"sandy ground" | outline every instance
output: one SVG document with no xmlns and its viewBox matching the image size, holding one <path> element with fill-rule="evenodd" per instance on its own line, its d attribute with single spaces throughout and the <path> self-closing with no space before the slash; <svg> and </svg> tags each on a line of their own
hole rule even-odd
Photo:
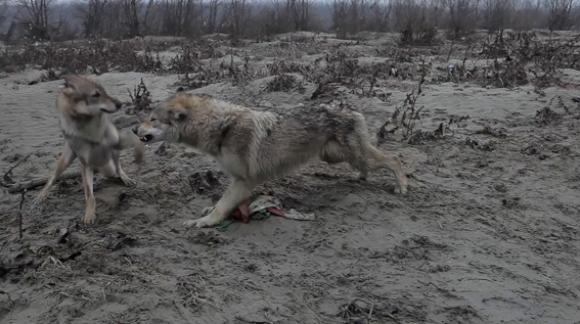
<svg viewBox="0 0 580 324">
<path fill-rule="evenodd" d="M 211 160 L 179 145 L 154 145 L 148 149 L 145 166 L 138 176 L 128 151 L 122 158 L 129 174 L 140 182 L 134 189 L 97 177 L 97 225 L 84 227 L 80 222 L 85 204 L 79 180 L 64 180 L 55 187 L 42 213 L 27 212 L 35 191 L 25 194 L 22 241 L 18 239 L 18 195 L 0 194 L 0 323 L 475 323 L 580 323 L 580 137 L 580 106 L 570 99 L 580 96 L 580 72 L 568 70 L 566 88 L 547 88 L 542 95 L 529 86 L 507 89 L 485 88 L 477 85 L 427 82 L 418 103 L 425 106 L 417 129 L 434 130 L 440 122 L 455 116 L 469 116 L 443 138 L 411 145 L 391 140 L 379 147 L 400 153 L 412 180 L 408 196 L 393 194 L 394 180 L 389 171 L 374 172 L 366 183 L 356 179 L 356 174 L 345 165 L 330 166 L 315 161 L 293 175 L 261 186 L 258 191 L 274 194 L 286 207 L 317 214 L 317 221 L 303 222 L 275 217 L 247 224 L 235 223 L 224 229 L 186 229 L 180 223 L 198 216 L 220 196 L 228 180 Z M 6 170 L 31 153 L 26 161 L 14 169 L 12 177 L 19 181 L 47 175 L 62 144 L 53 103 L 58 81 L 26 85 L 33 72 L 23 72 L 0 79 L 0 170 Z M 238 103 L 258 106 L 262 109 L 289 109 L 307 101 L 314 87 L 306 84 L 305 91 L 264 92 L 259 79 L 240 87 L 225 82 L 194 90 Z M 373 135 L 416 82 L 391 81 L 383 86 L 392 94 L 388 102 L 346 94 L 347 102 L 365 115 Z M 142 76 L 157 101 L 175 90 L 176 76 L 132 73 L 108 73 L 96 77 L 112 94 L 129 101 L 127 92 Z M 536 111 L 548 106 L 562 118 L 543 127 L 535 122 Z M 220 183 L 200 191 L 199 180 L 212 171 Z M 133 119 L 120 113 L 116 119 L 127 126 Z M 265 60 L 273 60 L 265 49 L 258 49 Z M 487 125 L 492 132 L 481 132 Z"/>
</svg>

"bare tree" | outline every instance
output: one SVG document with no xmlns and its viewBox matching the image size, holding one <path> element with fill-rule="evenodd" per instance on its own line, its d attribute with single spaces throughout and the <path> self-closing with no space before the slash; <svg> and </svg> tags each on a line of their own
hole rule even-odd
<svg viewBox="0 0 580 324">
<path fill-rule="evenodd" d="M 7 0 L 0 0 L 0 26 L 6 19 L 6 13 L 8 9 L 8 7 Z"/>
<path fill-rule="evenodd" d="M 165 0 L 163 3 L 163 18 L 162 22 L 163 26 L 163 33 L 176 36 L 191 36 L 199 30 L 199 28 L 195 28 L 199 21 L 199 11 L 195 0 Z"/>
<path fill-rule="evenodd" d="M 468 33 L 472 32 L 476 28 L 475 14 L 476 10 L 475 7 L 476 3 L 472 0 L 445 0 L 445 4 L 448 10 L 448 27 L 450 32 L 450 36 L 454 39 L 461 37 Z"/>
<path fill-rule="evenodd" d="M 139 29 L 140 34 L 149 35 L 156 33 L 159 28 L 156 27 L 159 27 L 151 24 L 155 24 L 160 25 L 160 23 L 155 19 L 155 15 L 151 15 L 157 11 L 157 0 L 149 0 L 145 8 L 144 12 L 139 11 L 140 27 L 140 31 Z"/>
<path fill-rule="evenodd" d="M 332 19 L 333 25 L 332 29 L 336 32 L 338 38 L 346 38 L 348 31 L 348 21 L 347 23 L 348 15 L 348 2 L 344 0 L 336 0 L 333 2 L 332 13 Z"/>
<path fill-rule="evenodd" d="M 217 29 L 218 25 L 217 20 L 218 16 L 218 12 L 221 5 L 221 1 L 219 0 L 209 0 L 208 5 L 208 13 L 207 20 L 205 25 L 205 29 L 207 33 L 215 33 Z"/>
<path fill-rule="evenodd" d="M 31 38 L 41 40 L 49 40 L 49 9 L 52 3 L 52 0 L 18 0 L 18 2 L 23 9 L 24 17 L 24 21 L 28 26 L 28 33 Z"/>
<path fill-rule="evenodd" d="M 106 8 L 108 4 L 109 0 L 89 0 L 87 5 L 82 4 L 79 9 L 83 18 L 83 33 L 86 38 L 95 38 L 101 36 L 103 31 L 102 29 L 106 12 Z"/>
<path fill-rule="evenodd" d="M 333 14 L 332 18 L 333 24 L 333 28 L 336 32 L 338 38 L 344 38 L 348 35 L 354 35 L 361 31 L 366 26 L 367 10 L 367 3 L 363 0 L 335 0 L 333 4 Z"/>
<path fill-rule="evenodd" d="M 437 1 L 430 2 L 418 0 L 393 0 L 393 16 L 396 17 L 395 27 L 401 34 L 401 42 L 406 44 L 413 43 L 429 44 L 435 40 L 437 33 L 437 22 L 441 9 L 438 5 Z"/>
<path fill-rule="evenodd" d="M 361 31 L 361 27 L 363 27 L 366 25 L 367 9 L 367 4 L 365 0 L 350 0 L 349 17 L 350 32 L 353 34 L 356 34 Z"/>
<path fill-rule="evenodd" d="M 282 3 L 282 1 L 274 0 L 269 3 L 265 3 L 259 6 L 253 21 L 257 24 L 257 36 L 259 40 L 271 40 L 272 35 L 285 33 L 291 30 L 291 20 L 289 15 L 287 3 Z"/>
<path fill-rule="evenodd" d="M 293 25 L 293 30 L 307 30 L 309 26 L 310 18 L 310 4 L 309 0 L 286 0 L 286 8 L 287 16 L 291 21 Z"/>
<path fill-rule="evenodd" d="M 367 29 L 373 31 L 384 32 L 389 30 L 389 23 L 392 6 L 391 2 L 383 1 L 379 0 L 375 0 L 369 7 L 369 16 L 367 19 Z"/>
<path fill-rule="evenodd" d="M 548 11 L 548 27 L 550 31 L 558 30 L 562 30 L 570 27 L 571 23 L 570 19 L 572 10 L 574 4 L 574 0 L 545 0 L 545 4 Z"/>
<path fill-rule="evenodd" d="M 75 8 L 66 4 L 61 3 L 56 5 L 55 11 L 58 13 L 58 20 L 54 21 L 56 19 L 52 18 L 53 22 L 50 24 L 49 28 L 50 39 L 53 41 L 59 41 L 72 40 L 77 38 L 79 34 L 77 26 L 68 19 L 67 19 L 71 13 L 75 11 Z"/>
<path fill-rule="evenodd" d="M 221 25 L 225 26 L 226 31 L 229 32 L 234 42 L 238 41 L 244 34 L 245 36 L 246 29 L 250 15 L 250 7 L 246 0 L 229 0 L 229 2 L 225 9 L 223 17 L 223 21 Z"/>
<path fill-rule="evenodd" d="M 543 9 L 543 2 L 546 0 L 520 0 L 516 5 L 514 12 L 514 16 L 511 25 L 514 29 L 519 30 L 529 30 L 533 28 L 541 28 L 545 27 L 546 20 L 545 13 Z"/>
<path fill-rule="evenodd" d="M 141 4 L 141 0 L 122 0 L 123 21 L 127 29 L 127 36 L 132 37 L 139 36 L 140 34 L 139 8 Z"/>
<path fill-rule="evenodd" d="M 508 27 L 511 22 L 511 19 L 514 7 L 514 0 L 484 0 L 483 5 L 483 12 L 484 26 L 488 31 L 489 33 L 493 33 L 497 32 L 502 36 L 504 29 Z"/>
<path fill-rule="evenodd" d="M 577 4 L 573 10 L 572 15 L 573 18 L 572 19 L 574 22 L 572 27 L 576 30 L 580 30 L 580 3 L 577 3 Z"/>
</svg>

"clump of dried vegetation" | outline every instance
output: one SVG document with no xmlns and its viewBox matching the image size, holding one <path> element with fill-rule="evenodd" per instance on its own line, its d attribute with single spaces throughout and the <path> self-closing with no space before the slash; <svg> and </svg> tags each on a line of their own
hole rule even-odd
<svg viewBox="0 0 580 324">
<path fill-rule="evenodd" d="M 131 100 L 131 108 L 126 111 L 129 114 L 138 114 L 147 113 L 152 110 L 152 101 L 151 94 L 142 78 L 139 83 L 134 87 L 133 91 L 129 91 L 129 95 Z"/>
<path fill-rule="evenodd" d="M 51 71 L 57 76 L 62 73 L 89 73 L 100 74 L 114 70 L 122 72 L 132 71 L 145 72 L 154 72 L 164 70 L 158 55 L 154 55 L 149 49 L 141 50 L 132 42 L 98 40 L 79 43 L 54 43 L 32 44 L 8 48 L 0 53 L 0 70 L 13 72 L 30 67 Z"/>
<path fill-rule="evenodd" d="M 436 70 L 443 73 L 436 77 L 437 81 L 474 82 L 486 86 L 508 88 L 530 84 L 534 85 L 538 90 L 552 85 L 561 85 L 560 70 L 565 68 L 576 69 L 580 68 L 580 35 L 566 40 L 539 37 L 535 32 L 527 32 L 507 33 L 500 31 L 489 35 L 479 42 L 470 43 L 465 48 L 465 52 L 460 63 L 451 63 L 444 67 L 437 66 Z M 449 61 L 452 48 L 450 48 L 446 61 Z M 480 64 L 483 59 L 484 65 Z"/>
<path fill-rule="evenodd" d="M 489 85 L 497 87 L 511 87 L 523 85 L 530 83 L 538 88 L 542 88 L 561 83 L 559 76 L 559 70 L 565 68 L 579 69 L 580 65 L 580 52 L 578 48 L 580 44 L 580 35 L 565 41 L 550 39 L 541 39 L 533 32 L 521 32 L 517 33 L 511 33 L 504 37 L 503 33 L 498 33 L 493 37 L 489 37 L 483 42 L 479 56 L 490 62 L 480 71 L 473 70 L 470 76 L 476 78 L 485 85 Z"/>
<path fill-rule="evenodd" d="M 236 62 L 233 54 L 229 54 L 229 61 L 224 59 L 217 63 L 214 59 L 208 64 L 197 64 L 195 69 L 193 69 L 189 72 L 184 73 L 177 84 L 185 89 L 196 89 L 213 83 L 230 81 L 235 85 L 242 85 L 255 78 L 258 74 L 252 67 L 250 64 L 250 58 L 245 56 L 242 64 Z"/>
<path fill-rule="evenodd" d="M 393 114 L 385 122 L 380 128 L 377 134 L 377 136 L 379 143 L 384 142 L 388 135 L 392 135 L 396 133 L 399 133 L 402 139 L 407 141 L 414 136 L 415 126 L 416 121 L 420 118 L 420 114 L 424 107 L 424 106 L 417 107 L 417 102 L 422 93 L 422 86 L 425 81 L 424 75 L 419 81 L 417 87 L 407 94 L 402 106 L 397 106 Z"/>
<path fill-rule="evenodd" d="M 479 43 L 466 44 L 462 62 L 439 67 L 434 61 L 418 63 L 417 55 L 431 55 L 441 52 L 441 47 L 435 46 L 425 53 L 425 48 L 399 47 L 389 49 L 386 57 L 373 61 L 361 63 L 359 53 L 340 46 L 329 46 L 325 54 L 312 62 L 288 59 L 275 60 L 264 69 L 256 69 L 247 54 L 240 55 L 241 50 L 225 46 L 218 40 L 181 40 L 177 53 L 163 61 L 158 51 L 176 43 L 159 44 L 159 42 L 117 41 L 100 40 L 65 43 L 45 43 L 8 47 L 0 52 L 0 70 L 10 72 L 32 67 L 47 71 L 39 82 L 58 79 L 65 73 L 88 73 L 99 74 L 111 71 L 163 72 L 180 74 L 179 85 L 189 89 L 200 88 L 213 83 L 229 81 L 235 84 L 243 84 L 256 77 L 275 76 L 279 82 L 290 77 L 283 75 L 295 73 L 302 75 L 305 81 L 317 84 L 337 83 L 346 86 L 355 94 L 366 97 L 378 96 L 376 90 L 387 79 L 408 80 L 419 80 L 425 64 L 431 65 L 426 74 L 434 81 L 475 82 L 485 86 L 502 87 L 513 87 L 531 83 L 539 88 L 561 83 L 559 70 L 563 68 L 580 69 L 580 36 L 566 40 L 540 38 L 533 32 L 507 33 L 499 30 Z M 454 45 L 453 42 L 446 57 L 448 62 Z"/>
<path fill-rule="evenodd" d="M 268 83 L 265 90 L 268 92 L 280 92 L 285 91 L 287 92 L 296 89 L 300 92 L 304 92 L 304 88 L 301 82 L 297 78 L 297 77 L 291 74 L 281 74 L 277 75 L 270 81 Z"/>
<path fill-rule="evenodd" d="M 202 67 L 202 65 L 200 61 L 201 57 L 201 53 L 195 47 L 190 44 L 183 44 L 175 56 L 171 58 L 168 66 L 168 70 L 175 73 L 188 75 L 186 74 L 198 72 Z"/>
</svg>

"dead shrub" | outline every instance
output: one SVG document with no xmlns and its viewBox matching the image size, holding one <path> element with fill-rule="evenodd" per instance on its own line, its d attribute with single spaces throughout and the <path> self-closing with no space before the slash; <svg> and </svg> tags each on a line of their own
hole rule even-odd
<svg viewBox="0 0 580 324">
<path fill-rule="evenodd" d="M 543 40 L 538 38 L 534 32 L 509 33 L 505 35 L 499 31 L 494 37 L 489 37 L 484 41 L 480 55 L 491 60 L 490 64 L 482 70 L 480 74 L 473 76 L 484 84 L 499 87 L 512 87 L 526 84 L 530 82 L 538 88 L 542 88 L 561 83 L 560 78 L 560 68 L 578 68 L 580 63 L 580 53 L 577 49 L 580 44 L 580 37 L 576 37 L 564 42 L 555 39 Z"/>
<path fill-rule="evenodd" d="M 200 58 L 200 54 L 193 46 L 189 45 L 182 45 L 179 51 L 176 56 L 171 59 L 168 67 L 169 71 L 174 72 L 180 74 L 187 74 L 196 72 L 200 71 L 201 67 Z"/>
<path fill-rule="evenodd" d="M 530 71 L 534 77 L 533 82 L 536 87 L 541 88 L 547 87 L 553 84 L 560 84 L 560 69 L 565 68 L 576 69 L 580 68 L 580 51 L 577 50 L 580 45 L 580 35 L 563 43 L 556 40 L 549 40 L 545 42 L 535 41 L 528 46 L 519 49 L 520 55 L 526 55 L 526 58 L 534 64 L 530 69 Z"/>
<path fill-rule="evenodd" d="M 425 25 L 423 22 L 417 25 L 410 23 L 401 31 L 400 42 L 403 45 L 432 45 L 435 41 L 437 34 L 437 29 L 433 26 Z"/>
<path fill-rule="evenodd" d="M 129 91 L 129 95 L 131 100 L 132 105 L 132 109 L 126 111 L 129 114 L 138 114 L 147 113 L 152 110 L 151 104 L 152 104 L 151 94 L 144 82 L 142 78 L 141 78 L 140 82 L 134 87 L 133 92 Z"/>
<path fill-rule="evenodd" d="M 507 88 L 524 85 L 528 83 L 528 78 L 525 69 L 525 65 L 521 60 L 511 59 L 500 60 L 496 58 L 490 65 L 483 69 L 484 81 L 485 85 L 490 85 L 502 88 L 506 87 Z"/>
<path fill-rule="evenodd" d="M 317 65 L 316 63 L 313 65 L 302 64 L 302 63 L 291 62 L 284 60 L 276 60 L 271 64 L 267 64 L 266 68 L 270 76 L 271 75 L 279 75 L 287 73 L 299 73 L 305 76 L 311 75 L 314 69 L 313 67 Z"/>
<path fill-rule="evenodd" d="M 267 92 L 287 92 L 296 89 L 300 92 L 304 92 L 304 88 L 301 82 L 297 80 L 295 76 L 291 74 L 282 74 L 276 76 L 267 84 L 266 89 Z"/>
<path fill-rule="evenodd" d="M 245 83 L 255 77 L 257 74 L 250 66 L 249 57 L 244 57 L 244 64 L 235 64 L 233 55 L 232 55 L 229 63 L 223 61 L 219 64 L 199 65 L 194 73 L 187 73 L 175 84 L 187 89 L 194 89 L 206 86 L 213 83 L 229 81 L 236 85 L 240 85 Z"/>
<path fill-rule="evenodd" d="M 408 93 L 402 105 L 397 107 L 396 108 L 393 114 L 380 128 L 377 136 L 379 143 L 384 142 L 388 134 L 400 133 L 402 139 L 408 141 L 414 134 L 415 123 L 420 117 L 420 113 L 425 106 L 417 107 L 417 103 L 418 99 L 422 93 L 422 86 L 425 80 L 423 75 L 418 83 L 417 88 Z"/>
<path fill-rule="evenodd" d="M 178 85 L 186 89 L 195 89 L 207 86 L 213 83 L 217 83 L 226 77 L 220 72 L 222 71 L 211 68 L 204 68 L 199 72 L 191 74 L 186 74 L 180 78 L 176 85 Z"/>
</svg>

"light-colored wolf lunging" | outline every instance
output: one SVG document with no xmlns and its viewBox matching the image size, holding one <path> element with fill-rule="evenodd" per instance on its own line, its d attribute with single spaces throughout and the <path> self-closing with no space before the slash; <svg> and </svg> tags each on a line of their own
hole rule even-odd
<svg viewBox="0 0 580 324">
<path fill-rule="evenodd" d="M 145 142 L 168 141 L 185 143 L 214 158 L 232 178 L 232 182 L 210 213 L 202 218 L 184 222 L 188 226 L 206 227 L 220 223 L 240 204 L 250 197 L 252 189 L 260 183 L 283 175 L 316 157 L 329 163 L 347 162 L 360 173 L 360 178 L 366 178 L 368 172 L 384 166 L 393 172 L 398 182 L 397 192 L 406 193 L 408 180 L 397 157 L 380 151 L 370 143 L 366 123 L 363 116 L 358 112 L 336 111 L 326 108 L 296 108 L 285 114 L 277 114 L 257 111 L 215 99 L 178 92 L 152 112 L 148 119 L 133 131 Z"/>
</svg>

